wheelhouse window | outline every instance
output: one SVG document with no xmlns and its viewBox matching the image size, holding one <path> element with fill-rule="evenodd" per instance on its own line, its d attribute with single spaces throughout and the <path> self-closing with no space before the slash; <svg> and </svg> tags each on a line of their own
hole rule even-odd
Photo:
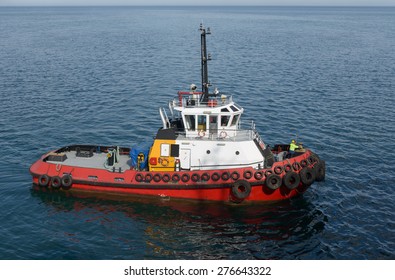
<svg viewBox="0 0 395 280">
<path fill-rule="evenodd" d="M 198 130 L 201 131 L 206 131 L 207 116 L 205 115 L 198 115 Z"/>
<path fill-rule="evenodd" d="M 193 132 L 195 129 L 195 115 L 185 115 L 185 126 L 188 130 L 192 130 Z"/>
<path fill-rule="evenodd" d="M 226 125 L 227 127 L 230 119 L 230 116 L 228 115 L 222 115 L 221 118 L 221 126 L 225 127 Z"/>
<path fill-rule="evenodd" d="M 235 126 L 237 123 L 239 119 L 240 115 L 234 115 L 231 123 L 231 126 Z"/>
<path fill-rule="evenodd" d="M 238 108 L 236 107 L 232 105 L 232 106 L 229 107 L 233 110 L 232 111 L 236 112 L 240 110 L 236 109 Z"/>
</svg>

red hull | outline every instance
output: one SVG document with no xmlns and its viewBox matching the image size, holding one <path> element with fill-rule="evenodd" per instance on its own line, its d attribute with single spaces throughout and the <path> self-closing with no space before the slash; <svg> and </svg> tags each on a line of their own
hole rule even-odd
<svg viewBox="0 0 395 280">
<path fill-rule="evenodd" d="M 51 185 L 51 182 L 39 182 L 45 174 L 49 179 L 56 177 L 61 178 L 69 173 L 72 179 L 72 186 L 66 190 L 62 190 L 61 185 L 56 187 L 63 191 L 87 191 L 125 195 L 134 195 L 166 197 L 185 199 L 220 201 L 239 203 L 243 201 L 275 201 L 288 199 L 304 192 L 311 185 L 300 182 L 295 188 L 291 189 L 284 184 L 284 176 L 289 171 L 294 171 L 297 175 L 303 168 L 313 168 L 320 160 L 308 150 L 303 154 L 281 162 L 277 162 L 269 169 L 257 170 L 250 168 L 239 168 L 224 170 L 165 172 L 142 172 L 134 170 L 127 170 L 121 173 L 100 169 L 76 167 L 44 162 L 44 156 L 30 167 L 30 172 L 33 177 L 33 183 L 37 185 Z M 276 174 L 281 178 L 281 186 L 276 189 L 270 188 L 266 179 L 271 173 Z M 237 193 L 240 189 L 242 194 Z"/>
</svg>

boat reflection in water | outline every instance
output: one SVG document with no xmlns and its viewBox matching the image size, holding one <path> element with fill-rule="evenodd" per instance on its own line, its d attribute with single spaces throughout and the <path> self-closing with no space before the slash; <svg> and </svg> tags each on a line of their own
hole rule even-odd
<svg viewBox="0 0 395 280">
<path fill-rule="evenodd" d="M 51 234 L 66 236 L 58 242 L 65 242 L 74 249 L 72 254 L 63 254 L 60 258 L 83 259 L 124 259 L 261 259 L 316 258 L 318 251 L 325 250 L 316 235 L 323 230 L 328 219 L 325 214 L 301 196 L 294 199 L 268 204 L 237 205 L 198 201 L 195 202 L 169 199 L 154 199 L 143 197 L 111 197 L 100 194 L 69 193 L 38 189 L 35 185 L 32 189 L 32 195 L 44 203 L 47 213 L 51 216 L 49 230 L 57 232 Z M 96 247 L 93 253 L 84 251 L 85 246 Z M 95 236 L 95 232 L 100 232 L 100 236 Z M 328 259 L 328 251 L 324 257 Z"/>
</svg>

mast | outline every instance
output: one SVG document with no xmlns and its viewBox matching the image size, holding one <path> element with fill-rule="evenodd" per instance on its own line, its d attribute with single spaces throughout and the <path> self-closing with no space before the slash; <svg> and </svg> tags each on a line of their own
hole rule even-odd
<svg viewBox="0 0 395 280">
<path fill-rule="evenodd" d="M 210 85 L 208 78 L 208 66 L 207 62 L 212 59 L 211 58 L 211 54 L 207 55 L 206 38 L 206 34 L 211 34 L 210 28 L 207 28 L 207 30 L 204 28 L 202 23 L 200 24 L 201 38 L 201 69 L 202 87 L 202 91 L 203 93 L 201 98 L 201 102 L 206 102 L 208 101 L 209 91 L 208 89 Z"/>
</svg>

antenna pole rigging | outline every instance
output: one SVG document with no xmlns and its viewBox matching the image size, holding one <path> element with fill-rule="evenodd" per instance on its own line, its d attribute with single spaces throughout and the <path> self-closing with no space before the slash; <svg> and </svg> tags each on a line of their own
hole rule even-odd
<svg viewBox="0 0 395 280">
<path fill-rule="evenodd" d="M 211 34 L 210 28 L 207 28 L 207 30 L 204 28 L 202 23 L 200 24 L 201 38 L 201 69 L 202 87 L 202 91 L 203 93 L 201 102 L 206 102 L 208 101 L 209 91 L 208 89 L 210 85 L 208 78 L 208 66 L 207 62 L 212 59 L 211 58 L 210 53 L 208 56 L 207 54 L 206 37 L 206 33 L 207 35 Z"/>
</svg>

